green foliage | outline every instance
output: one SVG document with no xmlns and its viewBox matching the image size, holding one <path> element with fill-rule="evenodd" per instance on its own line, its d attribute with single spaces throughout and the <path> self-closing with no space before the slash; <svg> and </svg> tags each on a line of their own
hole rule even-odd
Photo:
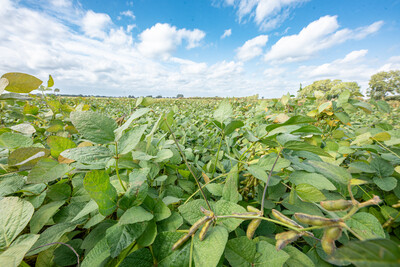
<svg viewBox="0 0 400 267">
<path fill-rule="evenodd" d="M 301 89 L 298 93 L 298 97 L 314 97 L 319 98 L 323 97 L 328 99 L 332 98 L 337 97 L 343 92 L 347 90 L 354 95 L 360 94 L 360 86 L 355 82 L 343 82 L 340 80 L 333 80 L 328 79 L 316 81 L 309 85 Z"/>
<path fill-rule="evenodd" d="M 383 71 L 377 73 L 371 76 L 369 83 L 369 87 L 367 91 L 368 96 L 374 99 L 382 99 L 386 97 L 389 93 L 393 95 L 394 94 L 400 94 L 400 70 L 392 70 L 387 72 Z"/>
<path fill-rule="evenodd" d="M 399 263 L 398 254 L 399 227 L 400 173 L 400 115 L 398 103 L 381 100 L 364 101 L 358 98 L 358 84 L 327 80 L 317 82 L 301 91 L 307 96 L 312 89 L 315 97 L 297 98 L 286 95 L 279 99 L 259 100 L 255 97 L 223 99 L 151 99 L 68 98 L 55 95 L 27 96 L 17 94 L 1 94 L 0 100 L 0 262 L 7 262 L 11 266 L 69 266 L 77 264 L 75 253 L 68 247 L 55 242 L 69 244 L 79 255 L 82 266 L 247 266 L 321 266 L 352 264 L 356 266 L 394 266 Z M 336 200 L 348 204 L 345 210 L 331 209 L 317 202 Z M 33 88 L 25 79 L 12 81 L 13 86 Z M 0 79 L 0 92 L 7 89 L 12 79 Z M 46 87 L 40 86 L 44 91 L 55 85 L 50 75 Z M 251 230 L 255 237 L 251 240 L 245 235 Z M 322 90 L 331 100 L 324 99 Z"/>
</svg>

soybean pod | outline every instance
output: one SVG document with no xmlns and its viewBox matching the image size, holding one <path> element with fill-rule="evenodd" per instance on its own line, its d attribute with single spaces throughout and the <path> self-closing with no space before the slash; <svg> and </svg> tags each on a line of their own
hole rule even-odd
<svg viewBox="0 0 400 267">
<path fill-rule="evenodd" d="M 304 228 L 296 222 L 284 215 L 278 211 L 274 209 L 272 209 L 272 215 L 277 219 L 282 222 L 290 225 L 295 227 L 302 228 Z"/>
<path fill-rule="evenodd" d="M 324 217 L 311 215 L 302 213 L 295 213 L 294 216 L 298 221 L 302 223 L 311 225 L 316 226 L 326 226 L 334 224 L 340 221 L 340 219 L 329 219 Z"/>
<path fill-rule="evenodd" d="M 206 216 L 203 217 L 194 223 L 187 234 L 181 238 L 173 245 L 172 250 L 174 250 L 180 246 L 189 239 L 189 237 L 193 235 L 201 225 L 205 223 L 207 220 L 211 219 L 210 217 Z"/>
</svg>

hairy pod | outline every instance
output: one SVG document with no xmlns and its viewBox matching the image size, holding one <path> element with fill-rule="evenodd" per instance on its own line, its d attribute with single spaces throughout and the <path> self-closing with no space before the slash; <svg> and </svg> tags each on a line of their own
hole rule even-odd
<svg viewBox="0 0 400 267">
<path fill-rule="evenodd" d="M 298 221 L 302 223 L 311 225 L 316 226 L 327 226 L 333 224 L 334 224 L 340 221 L 340 219 L 329 219 L 324 217 L 311 215 L 302 213 L 295 213 L 294 216 Z"/>
<path fill-rule="evenodd" d="M 213 212 L 208 210 L 203 207 L 200 207 L 201 212 L 205 215 L 211 217 L 215 214 Z"/>
<path fill-rule="evenodd" d="M 277 233 L 275 237 L 276 239 L 276 248 L 278 251 L 282 249 L 287 245 L 297 240 L 301 235 L 302 234 L 292 230 L 291 231 L 283 232 L 278 234 Z"/>
<path fill-rule="evenodd" d="M 261 214 L 261 211 L 258 209 L 252 206 L 247 206 L 247 211 L 250 212 L 254 212 L 258 214 Z"/>
<path fill-rule="evenodd" d="M 327 239 L 329 241 L 334 241 L 340 238 L 342 233 L 342 228 L 340 227 L 329 227 L 324 230 L 324 232 L 323 239 Z"/>
<path fill-rule="evenodd" d="M 302 228 L 304 228 L 296 222 L 284 215 L 278 211 L 274 209 L 272 209 L 272 215 L 278 220 L 282 222 L 290 225 L 295 227 Z"/>
<path fill-rule="evenodd" d="M 208 221 L 206 221 L 199 234 L 199 237 L 200 241 L 203 241 L 205 237 L 207 232 L 211 225 L 213 220 L 212 219 L 211 217 Z"/>
<path fill-rule="evenodd" d="M 335 241 L 331 241 L 322 239 L 321 242 L 322 247 L 326 254 L 331 255 L 335 251 L 336 247 L 335 243 L 333 242 Z"/>
<path fill-rule="evenodd" d="M 321 201 L 320 204 L 323 208 L 329 211 L 340 211 L 349 209 L 352 205 L 353 205 L 351 201 L 343 199 L 338 199 L 340 200 L 333 200 L 325 201 Z"/>
<path fill-rule="evenodd" d="M 335 240 L 339 239 L 342 233 L 342 228 L 340 227 L 327 227 L 324 231 L 323 238 L 322 236 L 321 243 L 322 247 L 325 252 L 329 255 L 331 255 L 335 250 L 336 249 Z"/>
<path fill-rule="evenodd" d="M 246 232 L 246 236 L 251 240 L 252 239 L 254 235 L 256 230 L 260 224 L 262 220 L 260 219 L 253 219 L 249 224 Z"/>
<path fill-rule="evenodd" d="M 209 220 L 211 220 L 211 217 L 205 216 L 204 216 L 193 224 L 186 235 L 181 238 L 173 245 L 172 250 L 174 250 L 180 246 L 189 239 L 189 237 L 193 235 L 197 230 L 200 226 Z"/>
</svg>

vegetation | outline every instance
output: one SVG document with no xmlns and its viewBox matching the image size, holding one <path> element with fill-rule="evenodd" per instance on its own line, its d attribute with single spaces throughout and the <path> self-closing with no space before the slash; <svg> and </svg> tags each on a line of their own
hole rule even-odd
<svg viewBox="0 0 400 267">
<path fill-rule="evenodd" d="M 358 89 L 336 92 L 337 98 L 329 100 L 315 97 L 297 98 L 286 95 L 279 99 L 261 100 L 256 96 L 246 98 L 210 99 L 95 98 L 25 95 L 41 85 L 43 81 L 26 74 L 12 73 L 3 75 L 0 81 L 0 261 L 2 266 L 271 266 L 378 266 L 397 266 L 400 262 L 400 150 L 399 105 L 392 106 L 382 100 L 365 101 L 358 97 Z M 51 75 L 44 90 L 50 90 L 54 85 Z"/>
<path fill-rule="evenodd" d="M 334 98 L 338 97 L 340 93 L 346 90 L 350 91 L 353 95 L 360 94 L 360 86 L 355 82 L 343 82 L 337 79 L 336 80 L 324 79 L 326 80 L 321 80 L 313 82 L 312 84 L 300 89 L 298 93 L 298 97 L 313 97 L 311 96 L 320 97 L 324 97 L 328 99 Z"/>
<path fill-rule="evenodd" d="M 369 82 L 368 96 L 374 99 L 383 99 L 389 94 L 393 95 L 396 94 L 400 94 L 400 70 L 393 70 L 388 72 L 383 71 L 375 74 L 372 76 Z"/>
</svg>

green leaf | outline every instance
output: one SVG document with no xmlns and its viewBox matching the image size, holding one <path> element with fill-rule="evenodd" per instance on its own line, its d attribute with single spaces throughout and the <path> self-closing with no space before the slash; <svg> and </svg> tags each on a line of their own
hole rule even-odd
<svg viewBox="0 0 400 267">
<path fill-rule="evenodd" d="M 215 203 L 215 213 L 219 215 L 230 215 L 233 213 L 243 213 L 247 211 L 241 206 L 231 202 L 224 200 L 219 200 L 219 201 Z M 223 225 L 228 231 L 229 232 L 233 231 L 242 223 L 241 219 L 230 218 L 228 219 L 219 220 L 218 225 Z"/>
<path fill-rule="evenodd" d="M 0 135 L 0 146 L 1 148 L 14 149 L 24 147 L 29 147 L 33 145 L 33 140 L 29 137 L 25 136 L 21 134 L 7 132 Z"/>
<path fill-rule="evenodd" d="M 251 165 L 247 167 L 247 170 L 256 178 L 266 183 L 268 179 L 268 174 L 263 170 L 265 169 L 257 165 Z M 279 180 L 272 177 L 271 178 L 269 182 L 269 186 L 273 186 L 279 183 Z"/>
<path fill-rule="evenodd" d="M 99 164 L 103 163 L 104 164 L 111 159 L 112 155 L 111 151 L 106 147 L 98 146 L 89 146 L 87 147 L 80 147 L 68 149 L 62 152 L 60 155 L 65 158 L 77 161 L 78 162 L 86 164 Z"/>
<path fill-rule="evenodd" d="M 327 198 L 322 194 L 323 193 L 313 186 L 309 184 L 304 184 L 304 183 L 296 186 L 296 191 L 300 198 L 301 198 L 304 200 L 311 202 L 319 202 L 324 200 Z"/>
<path fill-rule="evenodd" d="M 115 188 L 111 185 L 108 174 L 102 170 L 94 170 L 89 172 L 85 175 L 84 182 L 84 188 L 89 194 L 92 199 L 95 200 L 99 207 L 99 211 L 102 215 L 107 216 L 113 213 L 117 206 L 116 204 L 117 200 L 117 193 Z"/>
<path fill-rule="evenodd" d="M 256 255 L 256 245 L 253 240 L 249 240 L 246 236 L 242 236 L 237 238 L 231 239 L 227 242 L 225 252 L 225 257 L 228 261 L 232 267 L 249 267 L 253 266 L 254 259 Z"/>
<path fill-rule="evenodd" d="M 163 220 L 167 218 L 171 215 L 171 210 L 163 203 L 162 199 L 158 199 L 155 203 L 154 207 L 152 208 L 154 216 L 155 221 L 158 221 L 156 222 Z"/>
<path fill-rule="evenodd" d="M 119 140 L 119 145 L 118 149 L 119 149 L 118 153 L 121 154 L 125 154 L 131 151 L 137 146 L 141 139 L 147 127 L 147 125 L 142 125 L 144 126 L 139 126 L 132 129 L 122 135 L 122 136 Z"/>
<path fill-rule="evenodd" d="M 130 254 L 123 260 L 119 266 L 120 267 L 130 267 L 134 266 L 143 267 L 153 267 L 153 258 L 151 253 L 149 249 L 145 248 L 140 248 L 142 249 L 137 250 Z"/>
<path fill-rule="evenodd" d="M 31 219 L 29 224 L 30 226 L 31 233 L 37 234 L 43 227 L 53 216 L 65 202 L 66 201 L 54 201 L 40 207 L 34 214 Z"/>
<path fill-rule="evenodd" d="M 25 227 L 28 223 L 32 216 L 34 211 L 33 205 L 27 201 L 21 199 L 17 197 L 6 197 L 1 199 L 0 200 L 0 250 L 9 247 L 13 241 Z"/>
<path fill-rule="evenodd" d="M 266 131 L 269 132 L 276 128 L 288 125 L 292 125 L 303 124 L 313 122 L 315 122 L 315 120 L 307 116 L 297 115 L 290 118 L 285 122 L 280 124 L 273 124 L 269 125 L 266 127 Z"/>
<path fill-rule="evenodd" d="M 1 76 L 1 78 L 5 78 L 8 80 L 8 84 L 5 88 L 6 91 L 17 93 L 28 93 L 36 89 L 42 84 L 41 80 L 31 75 L 22 73 L 14 72 L 12 73 L 7 73 Z"/>
<path fill-rule="evenodd" d="M 22 261 L 24 257 L 27 252 L 37 240 L 39 237 L 39 235 L 30 234 L 26 234 L 19 237 L 14 241 L 10 247 L 0 254 L 0 263 L 1 261 L 3 267 L 12 266 L 21 266 L 20 264 Z"/>
<path fill-rule="evenodd" d="M 106 230 L 106 235 L 107 243 L 110 248 L 110 253 L 111 257 L 115 258 L 126 248 L 140 236 L 145 230 L 147 225 L 147 221 L 142 223 L 139 223 L 127 225 L 116 224 Z"/>
<path fill-rule="evenodd" d="M 357 234 L 366 239 L 372 239 L 381 237 L 384 238 L 385 234 L 383 229 L 380 223 L 376 217 L 369 213 L 363 212 L 359 212 L 357 213 L 351 217 L 351 219 L 347 221 L 347 225 L 354 230 Z"/>
<path fill-rule="evenodd" d="M 73 168 L 66 164 L 59 164 L 58 162 L 48 158 L 44 158 L 46 159 L 41 159 L 33 168 L 29 174 L 28 173 L 27 183 L 47 183 L 62 177 Z"/>
<path fill-rule="evenodd" d="M 309 152 L 322 156 L 331 157 L 331 155 L 322 149 L 316 146 L 311 145 L 307 143 L 306 142 L 293 140 L 294 141 L 289 141 L 284 144 L 284 148 L 296 151 L 305 151 Z"/>
<path fill-rule="evenodd" d="M 285 263 L 288 267 L 314 267 L 315 265 L 311 259 L 305 254 L 303 253 L 299 250 L 294 247 L 290 246 L 286 246 L 283 250 L 287 253 L 288 253 L 290 257 Z"/>
<path fill-rule="evenodd" d="M 27 170 L 32 168 L 41 159 L 49 156 L 50 154 L 50 150 L 42 148 L 36 147 L 31 147 L 27 148 L 19 148 L 13 151 L 10 155 L 8 159 L 8 163 L 10 166 L 14 166 L 16 167 L 20 170 Z"/>
<path fill-rule="evenodd" d="M 190 241 L 186 242 L 180 247 L 176 251 L 172 251 L 172 247 L 174 243 L 178 241 L 185 233 L 171 232 L 160 232 L 157 236 L 152 246 L 154 255 L 154 257 L 158 262 L 160 267 L 167 267 L 171 266 L 178 267 L 185 267 L 189 266 L 190 245 Z"/>
<path fill-rule="evenodd" d="M 115 137 L 115 141 L 118 141 L 121 137 L 125 130 L 129 128 L 133 121 L 139 118 L 149 112 L 152 109 L 147 108 L 143 108 L 135 111 L 124 124 L 115 130 L 114 129 Z"/>
<path fill-rule="evenodd" d="M 389 176 L 393 174 L 394 170 L 393 166 L 387 161 L 379 157 L 380 158 L 375 158 L 370 162 L 370 166 L 376 170 L 377 174 L 381 177 L 385 177 Z"/>
<path fill-rule="evenodd" d="M 76 144 L 71 140 L 67 138 L 59 136 L 49 136 L 47 139 L 47 143 L 49 146 L 51 150 L 51 155 L 55 158 L 59 158 L 57 157 L 61 154 L 60 153 L 67 149 L 74 148 L 76 147 Z"/>
<path fill-rule="evenodd" d="M 174 112 L 172 109 L 163 119 L 162 117 L 162 121 L 160 125 L 160 129 L 161 129 L 166 132 L 170 132 L 169 131 L 168 127 L 166 123 L 167 122 L 170 127 L 172 128 L 176 123 L 176 121 L 174 119 Z M 166 119 L 166 122 L 165 121 Z"/>
<path fill-rule="evenodd" d="M 158 225 L 158 232 L 162 232 L 173 231 L 177 230 L 183 223 L 183 219 L 181 215 L 177 212 L 173 211 L 170 217 L 159 222 Z"/>
<path fill-rule="evenodd" d="M 116 122 L 112 119 L 101 114 L 90 111 L 78 111 L 74 112 L 71 112 L 70 117 L 71 121 L 75 127 L 84 137 L 93 142 L 100 144 L 105 144 L 111 142 L 113 142 L 115 138 L 114 131 L 117 127 Z"/>
<path fill-rule="evenodd" d="M 81 267 L 85 267 L 102 266 L 102 264 L 110 255 L 110 249 L 107 242 L 107 238 L 105 237 L 102 239 L 91 249 L 82 262 Z"/>
<path fill-rule="evenodd" d="M 236 121 L 232 121 L 224 128 L 223 132 L 224 130 L 224 135 L 227 136 L 229 135 L 234 131 L 239 128 L 240 128 L 244 126 L 244 123 L 241 121 L 234 120 Z"/>
<path fill-rule="evenodd" d="M 322 131 L 318 128 L 316 126 L 310 125 L 305 125 L 296 130 L 292 131 L 291 134 L 301 133 L 310 134 L 321 135 L 322 133 Z"/>
<path fill-rule="evenodd" d="M 64 245 L 62 245 L 55 249 L 54 254 L 54 263 L 61 266 L 68 266 L 77 264 L 77 257 L 74 251 L 73 251 L 68 247 Z M 83 251 L 80 247 L 82 243 L 82 239 L 75 239 L 68 241 L 66 244 L 70 245 L 76 252 L 79 255 L 81 255 Z"/>
<path fill-rule="evenodd" d="M 143 208 L 139 206 L 136 206 L 129 208 L 121 217 L 118 223 L 122 225 L 127 224 L 133 224 L 138 222 L 142 222 L 149 221 L 153 219 L 154 215 L 147 211 Z"/>
<path fill-rule="evenodd" d="M 319 173 L 323 175 L 329 179 L 342 184 L 346 184 L 346 186 L 352 177 L 350 173 L 345 169 L 343 168 L 329 163 L 323 162 L 314 161 L 310 160 L 310 161 L 306 162 L 313 167 Z"/>
<path fill-rule="evenodd" d="M 230 104 L 228 99 L 225 99 L 220 103 L 215 111 L 214 110 L 213 116 L 216 120 L 222 124 L 225 120 L 232 116 L 233 112 L 231 104 Z"/>
<path fill-rule="evenodd" d="M 378 100 L 377 102 L 376 100 L 376 105 L 380 110 L 384 112 L 389 113 L 391 112 L 391 108 L 389 104 L 386 101 L 382 100 Z"/>
<path fill-rule="evenodd" d="M 241 199 L 241 196 L 238 191 L 238 184 L 239 178 L 238 165 L 235 165 L 230 171 L 226 179 L 225 184 L 223 188 L 222 194 L 222 198 L 226 200 L 231 202 L 236 203 Z"/>
<path fill-rule="evenodd" d="M 163 149 L 159 151 L 158 152 L 156 156 L 155 161 L 156 162 L 160 162 L 164 161 L 173 157 L 173 152 L 169 149 Z"/>
<path fill-rule="evenodd" d="M 383 266 L 381 267 L 399 266 L 400 262 L 400 248 L 398 244 L 391 240 L 387 239 L 373 239 L 375 240 L 357 241 L 352 241 L 348 243 L 344 246 L 338 249 L 334 255 L 335 259 L 347 261 L 353 264 L 358 267 L 376 267 Z"/>
<path fill-rule="evenodd" d="M 347 113 L 343 112 L 335 112 L 334 114 L 336 118 L 340 120 L 343 124 L 346 124 L 350 122 L 350 118 Z"/>
<path fill-rule="evenodd" d="M 198 232 L 193 239 L 194 244 L 193 255 L 194 261 L 196 266 L 204 266 L 213 267 L 217 265 L 225 249 L 226 244 L 228 239 L 228 233 L 226 229 L 222 227 L 217 226 L 208 230 L 206 238 L 201 242 L 198 236 Z"/>
<path fill-rule="evenodd" d="M 5 175 L 0 178 L 0 197 L 3 197 L 14 193 L 19 190 L 25 185 L 25 181 L 24 177 L 15 173 L 13 174 Z"/>
<path fill-rule="evenodd" d="M 378 177 L 374 177 L 373 180 L 376 185 L 381 189 L 385 191 L 390 191 L 397 187 L 397 179 L 393 177 L 382 177 L 384 178 Z"/>
<path fill-rule="evenodd" d="M 265 241 L 259 241 L 257 244 L 257 250 L 260 254 L 259 253 L 256 257 L 254 264 L 255 266 L 276 267 L 281 267 L 287 261 L 290 256 L 285 252 L 283 250 L 277 251 L 275 247 L 275 246 L 272 245 Z"/>
<path fill-rule="evenodd" d="M 311 173 L 304 171 L 295 171 L 290 174 L 289 179 L 290 182 L 296 185 L 302 184 L 306 184 L 313 185 L 316 189 L 321 190 L 336 190 L 336 187 L 326 178 L 322 175 L 317 173 Z"/>
<path fill-rule="evenodd" d="M 61 223 L 50 227 L 40 234 L 40 236 L 36 243 L 32 247 L 37 247 L 45 245 L 50 243 L 57 242 L 64 234 L 72 231 L 76 226 L 76 224 L 72 223 Z M 44 246 L 28 253 L 27 256 L 31 256 L 40 253 L 40 252 L 48 249 L 52 247 L 50 246 Z"/>
<path fill-rule="evenodd" d="M 142 247 L 147 247 L 151 245 L 154 241 L 157 235 L 157 225 L 155 221 L 153 220 L 149 222 L 148 223 L 146 229 L 145 229 L 143 234 L 141 235 L 137 241 L 137 244 Z"/>
<path fill-rule="evenodd" d="M 133 206 L 138 206 L 143 203 L 147 196 L 148 191 L 147 176 L 149 172 L 148 167 L 143 169 L 135 169 L 129 174 L 129 178 L 130 186 L 127 191 L 124 195 L 119 201 L 119 207 L 125 210 Z"/>
</svg>

